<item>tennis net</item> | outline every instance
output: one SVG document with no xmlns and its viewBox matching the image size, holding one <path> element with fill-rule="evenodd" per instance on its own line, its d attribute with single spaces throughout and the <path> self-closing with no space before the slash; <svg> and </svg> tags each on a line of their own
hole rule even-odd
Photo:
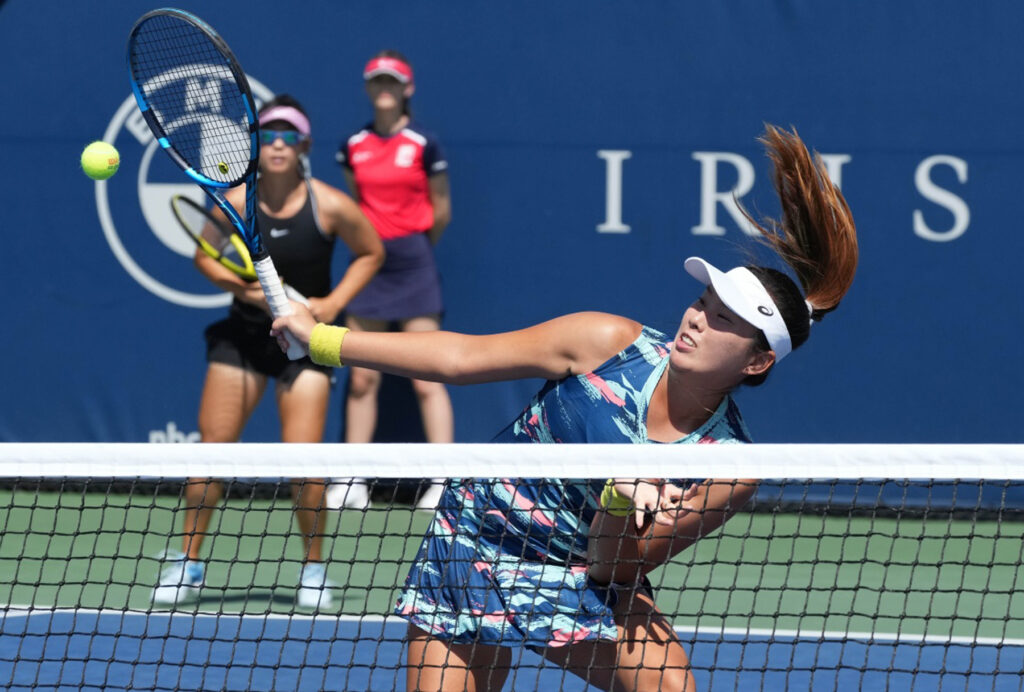
<svg viewBox="0 0 1024 692">
<path fill-rule="evenodd" d="M 698 689 L 1021 689 L 1024 681 L 1024 447 L 1009 445 L 236 445 L 0 444 L 0 688 L 407 690 L 407 622 L 394 609 L 417 613 L 421 627 L 476 636 L 480 642 L 496 631 L 508 642 L 520 635 L 530 645 L 511 647 L 512 661 L 503 690 L 595 690 L 617 664 L 594 653 L 574 674 L 537 653 L 587 645 L 572 643 L 600 625 L 601 607 L 639 593 L 650 595 L 688 656 Z M 641 545 L 634 532 L 619 524 L 588 539 L 565 530 L 609 478 L 759 479 L 755 487 L 746 480 L 723 484 L 729 497 L 752 496 L 723 527 L 705 536 L 647 574 L 641 585 L 621 589 L 586 588 L 587 558 L 579 550 L 591 548 L 591 574 L 601 574 L 595 539 L 611 539 L 611 545 Z M 445 567 L 434 577 L 466 601 L 462 619 L 427 610 L 427 596 L 402 591 L 427 531 L 438 537 L 472 533 L 451 514 L 469 502 L 481 520 L 469 543 L 500 542 L 521 560 L 504 573 L 513 580 L 503 612 L 492 601 L 482 602 Z M 316 518 L 311 532 L 321 537 L 315 561 L 293 511 L 293 492 L 327 483 L 344 488 L 352 477 L 379 486 L 368 509 L 306 512 Z M 189 478 L 223 478 L 225 498 L 211 519 L 197 561 L 182 559 L 195 525 L 187 514 Z M 442 517 L 417 510 L 394 493 L 394 478 L 463 478 L 442 498 Z M 615 564 L 638 576 L 646 567 L 623 546 Z M 605 599 L 596 605 L 569 591 L 569 578 L 582 573 L 583 590 Z M 471 565 L 500 585 L 506 564 Z M 714 507 L 691 512 L 710 525 Z M 203 504 L 218 499 L 204 482 Z"/>
</svg>

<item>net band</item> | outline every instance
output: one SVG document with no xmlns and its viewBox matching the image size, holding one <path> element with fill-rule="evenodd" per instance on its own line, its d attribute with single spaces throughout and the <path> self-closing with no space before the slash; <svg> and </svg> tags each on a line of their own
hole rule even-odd
<svg viewBox="0 0 1024 692">
<path fill-rule="evenodd" d="M 445 681 L 462 674 L 443 657 L 417 661 L 407 643 L 411 625 L 443 641 L 510 647 L 509 662 L 480 673 L 505 690 L 584 689 L 583 679 L 605 688 L 612 675 L 626 688 L 679 689 L 690 671 L 699 689 L 1019 689 L 1024 675 L 1024 487 L 1022 447 L 1013 445 L 565 445 L 0 444 L 0 621 L 0 688 L 100 687 L 112 680 L 147 689 L 431 689 L 429 677 L 443 668 Z M 652 619 L 644 599 L 652 599 L 664 626 L 659 635 L 625 647 L 643 657 L 635 669 L 609 656 L 563 670 L 557 655 L 582 641 L 614 641 Z M 608 478 L 632 478 L 762 478 L 690 485 L 691 508 L 680 514 L 675 483 L 637 483 L 629 495 L 651 523 L 608 516 L 600 497 Z M 449 479 L 432 502 L 416 477 Z M 210 523 L 200 523 L 196 510 L 217 507 Z"/>
<path fill-rule="evenodd" d="M 101 443 L 9 443 L 0 445 L 0 477 L 87 477 L 132 476 L 281 477 L 281 458 L 302 459 L 301 472 L 308 477 L 365 477 L 388 478 L 435 477 L 442 467 L 450 477 L 521 477 L 524 462 L 545 470 L 545 476 L 567 478 L 706 478 L 712 469 L 717 478 L 929 478 L 1024 479 L 1024 445 L 974 444 L 965 445 L 809 444 L 705 445 L 662 445 L 630 446 L 607 444 L 570 445 L 436 444 L 298 444 L 260 443 L 197 444 Z"/>
</svg>

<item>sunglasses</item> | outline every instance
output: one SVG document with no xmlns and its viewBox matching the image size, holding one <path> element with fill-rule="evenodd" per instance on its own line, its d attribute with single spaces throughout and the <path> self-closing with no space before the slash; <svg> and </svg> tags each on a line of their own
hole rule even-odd
<svg viewBox="0 0 1024 692">
<path fill-rule="evenodd" d="M 295 146 L 306 139 L 306 136 L 295 130 L 260 130 L 260 144 L 269 146 L 274 144 L 277 139 L 281 139 L 286 146 Z"/>
</svg>

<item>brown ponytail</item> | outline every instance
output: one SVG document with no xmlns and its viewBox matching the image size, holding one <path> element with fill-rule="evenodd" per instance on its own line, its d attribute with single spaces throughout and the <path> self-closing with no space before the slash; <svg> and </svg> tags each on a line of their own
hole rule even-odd
<svg viewBox="0 0 1024 692">
<path fill-rule="evenodd" d="M 803 288 L 806 298 L 814 307 L 817 319 L 836 308 L 852 283 L 858 262 L 858 246 L 854 221 L 848 205 L 841 192 L 830 180 L 820 154 L 811 155 L 795 130 L 788 132 L 769 124 L 759 141 L 763 143 L 774 166 L 774 184 L 782 209 L 781 223 L 769 219 L 762 225 L 745 213 L 750 221 L 761 231 L 763 239 L 793 269 Z"/>
<path fill-rule="evenodd" d="M 759 222 L 743 209 L 744 216 L 761 232 L 761 239 L 778 254 L 793 271 L 802 287 L 802 293 L 787 274 L 766 267 L 748 266 L 768 291 L 782 314 L 795 349 L 807 340 L 810 332 L 810 320 L 818 320 L 836 308 L 851 286 L 858 262 L 858 247 L 855 224 L 849 207 L 841 192 L 830 180 L 820 154 L 811 155 L 794 129 L 790 132 L 768 124 L 761 139 L 774 166 L 774 184 L 781 206 L 781 220 L 765 219 Z M 767 373 L 750 377 L 744 383 L 755 385 L 764 382 Z M 769 350 L 763 334 L 759 340 L 762 350 Z"/>
</svg>

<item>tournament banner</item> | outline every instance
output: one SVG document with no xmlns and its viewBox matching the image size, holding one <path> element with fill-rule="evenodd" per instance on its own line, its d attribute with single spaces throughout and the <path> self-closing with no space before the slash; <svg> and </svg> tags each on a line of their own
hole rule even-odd
<svg viewBox="0 0 1024 692">
<path fill-rule="evenodd" d="M 766 122 L 796 128 L 844 190 L 858 225 L 862 261 L 853 288 L 838 310 L 813 327 L 809 342 L 779 366 L 763 387 L 739 389 L 738 402 L 756 442 L 1018 442 L 1024 376 L 1018 366 L 1024 309 L 1017 279 L 1024 241 L 1016 208 L 1024 165 L 1024 109 L 1019 66 L 1024 64 L 1024 7 L 1018 3 L 901 2 L 543 3 L 400 2 L 389 4 L 247 2 L 183 3 L 219 29 L 244 65 L 257 101 L 290 92 L 309 109 L 313 129 L 312 172 L 326 183 L 345 189 L 334 154 L 342 139 L 372 117 L 360 74 L 367 57 L 386 47 L 403 51 L 417 70 L 413 117 L 442 141 L 449 163 L 454 220 L 437 247 L 445 300 L 444 328 L 473 333 L 515 329 L 576 310 L 622 313 L 671 335 L 700 287 L 682 271 L 684 258 L 696 254 L 722 266 L 739 263 L 759 245 L 736 202 L 758 216 L 779 214 L 759 136 Z M 92 3 L 9 1 L 0 6 L 0 51 L 6 107 L 0 110 L 5 238 L 0 267 L 13 294 L 5 328 L 0 441 L 196 442 L 197 410 L 205 368 L 203 329 L 226 313 L 228 298 L 205 281 L 191 265 L 194 246 L 173 221 L 169 201 L 176 193 L 202 200 L 201 192 L 159 150 L 131 97 L 124 45 L 135 18 L 154 6 L 143 2 Z M 520 411 L 539 381 L 451 388 L 459 442 L 486 441 Z M 121 153 L 120 171 L 107 181 L 90 181 L 78 167 L 80 150 L 96 138 L 112 143 Z M 254 442 L 280 439 L 273 397 L 269 391 L 242 439 Z M 420 425 L 414 405 L 399 401 L 381 410 L 382 425 L 398 437 Z M 346 371 L 338 370 L 327 440 L 340 440 Z M 208 80 L 191 92 L 195 108 L 217 110 L 220 84 Z M 339 249 L 334 271 L 339 275 L 348 259 Z"/>
</svg>

